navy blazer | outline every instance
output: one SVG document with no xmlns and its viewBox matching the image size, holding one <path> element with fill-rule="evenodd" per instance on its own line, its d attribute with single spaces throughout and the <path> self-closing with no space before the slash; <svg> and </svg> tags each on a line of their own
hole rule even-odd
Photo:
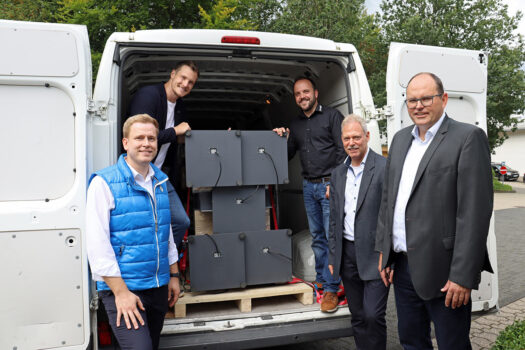
<svg viewBox="0 0 525 350">
<path fill-rule="evenodd" d="M 164 87 L 164 83 L 150 85 L 140 88 L 133 97 L 129 110 L 129 116 L 145 113 L 156 119 L 159 124 L 158 148 L 167 143 L 171 143 L 165 162 L 166 165 L 172 166 L 176 160 L 177 137 L 174 128 L 166 129 L 167 111 L 167 95 Z M 183 122 L 187 122 L 183 101 L 179 98 L 176 104 L 174 114 L 175 126 Z"/>
<path fill-rule="evenodd" d="M 375 251 L 376 229 L 378 213 L 380 207 L 386 159 L 370 149 L 365 165 L 358 194 L 354 227 L 354 234 L 357 264 L 359 275 L 362 280 L 370 280 L 379 279 L 378 265 L 379 253 Z M 343 238 L 345 194 L 348 166 L 345 162 L 334 169 L 331 175 L 330 194 L 330 224 L 328 241 L 329 249 L 329 264 L 333 265 L 335 277 L 341 275 Z"/>
</svg>

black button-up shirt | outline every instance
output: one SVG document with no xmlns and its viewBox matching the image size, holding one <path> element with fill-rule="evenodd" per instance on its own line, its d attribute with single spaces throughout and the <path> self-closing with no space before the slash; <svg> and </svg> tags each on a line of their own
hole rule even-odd
<svg viewBox="0 0 525 350">
<path fill-rule="evenodd" d="M 333 169 L 344 161 L 346 154 L 342 145 L 341 132 L 341 123 L 343 119 L 343 115 L 334 108 L 318 105 L 313 114 L 308 118 L 302 111 L 297 119 L 292 120 L 290 127 L 290 135 L 288 141 L 288 156 L 290 160 L 298 150 L 302 166 L 302 175 L 306 178 L 318 178 L 324 176 L 329 176 Z"/>
</svg>

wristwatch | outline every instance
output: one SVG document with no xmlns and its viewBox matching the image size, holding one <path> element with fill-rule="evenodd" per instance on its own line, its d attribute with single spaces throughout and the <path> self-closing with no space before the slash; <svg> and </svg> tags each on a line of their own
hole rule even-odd
<svg viewBox="0 0 525 350">
<path fill-rule="evenodd" d="M 180 276 L 178 272 L 176 273 L 170 273 L 170 277 L 174 277 L 179 278 Z"/>
</svg>

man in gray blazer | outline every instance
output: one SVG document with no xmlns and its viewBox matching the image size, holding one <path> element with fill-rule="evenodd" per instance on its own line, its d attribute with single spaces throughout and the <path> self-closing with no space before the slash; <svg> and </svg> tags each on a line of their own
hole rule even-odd
<svg viewBox="0 0 525 350">
<path fill-rule="evenodd" d="M 334 277 L 341 276 L 352 317 L 351 322 L 357 349 L 372 349 L 377 350 L 386 349 L 386 325 L 385 316 L 389 288 L 383 284 L 377 269 L 378 254 L 374 249 L 377 218 L 380 205 L 386 159 L 368 148 L 369 133 L 365 122 L 361 117 L 351 114 L 344 119 L 341 126 L 343 146 L 348 156 L 345 161 L 332 171 L 330 193 L 330 221 L 328 242 L 329 246 L 329 269 Z"/>
<path fill-rule="evenodd" d="M 379 268 L 385 285 L 394 282 L 399 336 L 404 349 L 432 349 L 430 334 L 430 321 L 434 323 L 439 349 L 471 349 L 469 337 L 471 314 L 471 290 L 477 288 L 482 270 L 492 271 L 488 257 L 486 243 L 493 204 L 493 193 L 488 140 L 483 130 L 476 126 L 458 122 L 448 117 L 444 111 L 448 98 L 440 79 L 432 73 L 418 73 L 407 84 L 406 101 L 408 112 L 415 125 L 400 130 L 393 138 L 385 170 L 386 174 L 377 230 L 376 250 L 380 251 Z"/>
</svg>

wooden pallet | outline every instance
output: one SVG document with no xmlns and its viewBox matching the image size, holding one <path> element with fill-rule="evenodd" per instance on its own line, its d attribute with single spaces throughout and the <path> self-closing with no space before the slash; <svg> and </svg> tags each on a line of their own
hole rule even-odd
<svg viewBox="0 0 525 350">
<path fill-rule="evenodd" d="M 313 297 L 312 288 L 306 284 L 301 283 L 289 284 L 277 286 L 249 288 L 245 289 L 236 289 L 224 293 L 212 294 L 206 294 L 202 292 L 194 293 L 185 293 L 183 297 L 179 299 L 175 305 L 175 318 L 181 318 L 186 317 L 186 306 L 190 304 L 218 302 L 231 301 L 235 301 L 238 307 L 241 312 L 251 312 L 252 308 L 252 300 L 256 298 L 265 298 L 286 295 L 293 295 L 304 305 L 308 305 L 313 304 Z"/>
</svg>

